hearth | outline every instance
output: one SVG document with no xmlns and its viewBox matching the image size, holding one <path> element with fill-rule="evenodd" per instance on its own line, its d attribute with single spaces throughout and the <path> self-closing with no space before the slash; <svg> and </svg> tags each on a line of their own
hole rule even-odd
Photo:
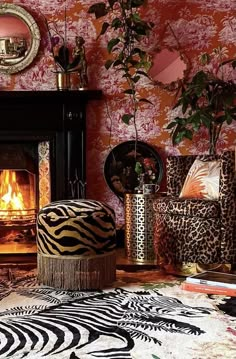
<svg viewBox="0 0 236 359">
<path fill-rule="evenodd" d="M 14 257 L 14 261 L 22 260 L 22 255 L 36 255 L 36 219 L 39 209 L 51 201 L 74 198 L 86 198 L 86 192 L 86 106 L 89 100 L 101 99 L 101 90 L 87 90 L 85 91 L 24 91 L 0 92 L 0 114 L 2 121 L 0 121 L 0 261 L 4 262 L 4 258 Z"/>
</svg>

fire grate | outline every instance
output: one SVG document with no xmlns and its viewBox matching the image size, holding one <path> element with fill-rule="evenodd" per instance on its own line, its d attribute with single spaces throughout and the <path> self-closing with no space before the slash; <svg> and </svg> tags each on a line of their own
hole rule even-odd
<svg viewBox="0 0 236 359">
<path fill-rule="evenodd" d="M 36 210 L 34 207 L 33 209 L 15 210 L 0 210 L 0 230 L 2 226 L 6 227 L 21 227 L 23 228 L 35 226 L 36 222 Z"/>
</svg>

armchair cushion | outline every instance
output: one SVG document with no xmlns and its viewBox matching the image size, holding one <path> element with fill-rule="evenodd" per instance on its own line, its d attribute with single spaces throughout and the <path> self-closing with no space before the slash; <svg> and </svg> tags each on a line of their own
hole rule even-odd
<svg viewBox="0 0 236 359">
<path fill-rule="evenodd" d="M 220 160 L 208 161 L 204 161 L 196 159 L 191 166 L 186 178 L 182 189 L 180 194 L 180 198 L 190 199 L 193 198 L 212 200 L 216 200 L 219 199 L 219 189 L 220 167 Z"/>
</svg>

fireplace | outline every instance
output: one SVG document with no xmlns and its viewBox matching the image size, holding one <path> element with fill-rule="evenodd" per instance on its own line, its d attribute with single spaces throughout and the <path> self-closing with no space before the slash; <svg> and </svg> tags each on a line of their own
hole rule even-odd
<svg viewBox="0 0 236 359">
<path fill-rule="evenodd" d="M 34 142 L 12 143 L 0 143 L 0 253 L 12 254 L 29 253 L 36 253 L 35 230 L 37 213 L 40 207 L 50 201 L 50 189 L 45 193 L 43 190 L 39 173 L 43 171 L 42 165 L 40 159 L 40 151 L 43 143 Z M 49 189 L 50 183 L 50 173 L 45 178 Z M 50 162 L 48 161 L 47 166 L 50 167 Z"/>
<path fill-rule="evenodd" d="M 0 92 L 0 113 L 1 117 L 0 126 L 0 261 L 25 261 L 26 256 L 28 261 L 29 257 L 36 258 L 36 221 L 38 210 L 51 201 L 63 199 L 86 198 L 86 168 L 85 164 L 86 158 L 85 150 L 86 146 L 86 106 L 89 100 L 97 100 L 101 98 L 101 90 L 86 90 L 84 91 L 24 91 Z"/>
</svg>

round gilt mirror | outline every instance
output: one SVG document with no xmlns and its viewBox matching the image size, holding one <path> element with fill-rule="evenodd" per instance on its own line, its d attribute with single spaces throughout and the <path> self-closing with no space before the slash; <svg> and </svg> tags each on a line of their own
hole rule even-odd
<svg viewBox="0 0 236 359">
<path fill-rule="evenodd" d="M 17 5 L 6 3 L 2 3 L 0 6 L 0 72 L 11 74 L 19 72 L 31 64 L 37 54 L 40 43 L 40 31 L 38 26 L 33 17 L 23 8 Z"/>
<path fill-rule="evenodd" d="M 148 74 L 155 84 L 163 88 L 170 90 L 174 90 L 178 88 L 183 80 L 186 79 L 190 70 L 190 64 L 188 59 L 183 53 L 178 50 L 171 48 L 172 49 L 166 48 L 157 50 L 152 56 L 152 65 L 150 69 Z"/>
</svg>

